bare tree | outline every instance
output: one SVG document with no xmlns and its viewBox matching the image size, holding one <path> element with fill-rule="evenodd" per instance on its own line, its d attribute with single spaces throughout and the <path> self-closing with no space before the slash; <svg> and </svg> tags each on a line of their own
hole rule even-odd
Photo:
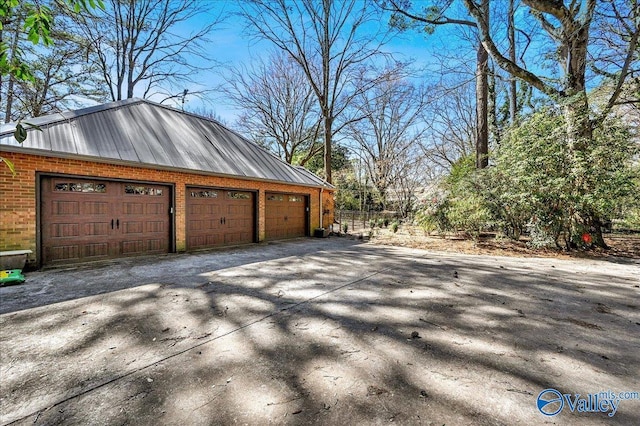
<svg viewBox="0 0 640 426">
<path fill-rule="evenodd" d="M 414 85 L 397 72 L 387 74 L 387 79 L 380 82 L 370 90 L 359 94 L 353 101 L 352 107 L 355 111 L 355 115 L 363 118 L 349 124 L 346 130 L 350 139 L 354 141 L 362 152 L 370 179 L 376 188 L 382 204 L 385 208 L 388 190 L 397 184 L 398 173 L 403 170 L 403 163 L 407 163 L 407 154 L 413 146 L 417 146 L 424 131 L 422 117 L 427 104 L 425 88 Z"/>
<path fill-rule="evenodd" d="M 395 166 L 393 184 L 389 189 L 389 198 L 394 209 L 404 217 L 409 216 L 415 209 L 420 192 L 424 191 L 435 178 L 432 173 L 432 168 L 427 163 L 427 158 L 420 153 L 420 149 L 417 144 L 413 144 L 399 156 Z"/>
<path fill-rule="evenodd" d="M 205 46 L 209 41 L 208 37 L 221 18 L 210 18 L 208 24 L 185 35 L 181 34 L 179 27 L 194 18 L 207 16 L 211 5 L 195 0 L 187 0 L 176 2 L 165 0 L 107 0 L 104 11 L 95 10 L 93 14 L 82 14 L 77 20 L 79 29 L 89 42 L 92 48 L 92 54 L 89 58 L 100 68 L 103 81 L 108 88 L 112 101 L 130 98 L 136 95 L 146 98 L 158 93 L 163 94 L 169 98 L 182 96 L 182 88 L 186 83 L 194 82 L 194 74 L 201 70 L 206 69 L 211 62 Z M 180 95 L 175 95 L 176 87 L 180 87 Z"/>
<path fill-rule="evenodd" d="M 467 28 L 474 28 L 476 23 L 464 16 L 458 16 L 458 12 L 453 11 L 453 1 L 441 1 L 435 0 L 425 3 L 415 2 L 421 10 L 413 10 L 413 4 L 407 0 L 380 0 L 379 2 L 384 9 L 392 12 L 391 24 L 403 28 L 415 27 L 415 23 L 427 24 L 419 29 L 430 33 L 434 31 L 436 27 L 444 25 L 455 25 Z M 489 151 L 488 90 L 489 56 L 483 44 L 478 39 L 476 49 L 476 121 L 475 130 L 477 134 L 475 138 L 476 162 L 477 168 L 483 168 L 488 165 Z M 488 25 L 489 15 L 489 0 L 480 0 L 480 5 Z"/>
<path fill-rule="evenodd" d="M 457 161 L 464 157 L 473 155 L 475 148 L 475 140 L 477 136 L 476 125 L 474 89 L 473 81 L 451 81 L 430 87 L 430 107 L 425 113 L 425 121 L 430 124 L 425 134 L 421 145 L 425 156 L 439 167 L 440 172 L 448 171 Z"/>
<path fill-rule="evenodd" d="M 318 143 L 322 121 L 318 111 L 316 99 L 308 80 L 300 67 L 284 52 L 275 52 L 266 60 L 260 60 L 249 68 L 234 67 L 230 69 L 230 74 L 226 76 L 227 85 L 220 89 L 231 99 L 237 108 L 243 111 L 237 124 L 258 143 L 268 148 L 290 164 L 295 163 L 303 165 L 312 157 L 322 150 L 322 143 Z"/>
<path fill-rule="evenodd" d="M 242 15 L 245 19 L 250 33 L 258 37 L 269 41 L 285 52 L 300 66 L 308 80 L 316 97 L 323 122 L 325 180 L 332 182 L 331 159 L 332 139 L 344 124 L 337 123 L 355 95 L 371 87 L 353 87 L 351 82 L 355 80 L 364 81 L 358 77 L 365 72 L 373 59 L 382 55 L 380 48 L 387 40 L 387 34 L 382 32 L 377 13 L 370 5 L 370 1 L 354 0 L 273 0 L 251 0 L 241 3 Z M 378 27 L 378 31 L 371 30 Z"/>
</svg>

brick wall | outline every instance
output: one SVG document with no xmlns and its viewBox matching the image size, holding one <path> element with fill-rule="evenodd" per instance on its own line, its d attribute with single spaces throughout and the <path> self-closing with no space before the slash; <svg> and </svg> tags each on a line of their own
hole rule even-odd
<svg viewBox="0 0 640 426">
<path fill-rule="evenodd" d="M 310 199 L 310 235 L 320 222 L 321 189 L 300 186 L 211 176 L 146 168 L 99 163 L 81 160 L 56 158 L 29 154 L 3 152 L 2 156 L 13 162 L 17 176 L 13 176 L 5 165 L 0 165 L 0 250 L 31 249 L 34 253 L 29 261 L 36 260 L 36 173 L 56 173 L 90 177 L 111 178 L 175 184 L 175 197 L 176 249 L 184 252 L 186 245 L 185 186 L 203 186 L 252 190 L 258 190 L 258 233 L 260 242 L 265 239 L 265 192 L 273 191 L 294 193 L 308 195 Z M 323 226 L 329 226 L 333 220 L 333 193 L 325 188 L 322 192 Z"/>
</svg>

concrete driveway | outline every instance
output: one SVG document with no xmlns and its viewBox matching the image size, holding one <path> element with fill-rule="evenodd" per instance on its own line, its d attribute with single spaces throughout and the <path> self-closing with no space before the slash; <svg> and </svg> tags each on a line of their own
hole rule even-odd
<svg viewBox="0 0 640 426">
<path fill-rule="evenodd" d="M 448 254 L 365 244 L 339 238 L 308 239 L 215 252 L 126 260 L 106 265 L 29 273 L 25 285 L 0 288 L 0 424 L 156 424 L 179 425 L 245 424 L 475 424 L 570 424 L 640 424 L 640 403 L 633 392 L 640 392 L 640 263 L 593 260 L 529 259 Z M 548 413 L 562 407 L 558 415 L 548 418 L 537 409 L 538 394 L 549 387 L 569 396 L 543 407 Z M 628 392 L 610 404 L 586 404 L 587 394 Z M 589 407 L 606 412 L 583 412 Z"/>
</svg>

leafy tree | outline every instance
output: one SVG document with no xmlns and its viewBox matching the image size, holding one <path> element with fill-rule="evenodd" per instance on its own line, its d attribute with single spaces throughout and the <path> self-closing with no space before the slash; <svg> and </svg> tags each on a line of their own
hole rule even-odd
<svg viewBox="0 0 640 426">
<path fill-rule="evenodd" d="M 87 46 L 85 40 L 71 33 L 68 27 L 68 18 L 63 14 L 70 12 L 55 5 L 52 9 L 55 25 L 50 32 L 53 43 L 50 47 L 32 46 L 25 40 L 20 42 L 20 50 L 26 53 L 25 62 L 31 73 L 32 78 L 22 80 L 9 76 L 8 84 L 3 85 L 2 105 L 5 115 L 5 122 L 16 121 L 29 117 L 34 117 L 67 109 L 78 104 L 77 97 L 88 98 L 100 102 L 105 100 L 106 94 L 96 82 L 95 68 L 85 62 Z M 21 26 L 13 24 L 4 28 L 11 28 L 14 37 L 19 37 Z"/>
<path fill-rule="evenodd" d="M 335 144 L 333 151 L 332 149 L 331 166 L 332 170 L 337 171 L 350 167 L 350 164 L 348 156 L 348 148 L 342 145 Z M 326 178 L 324 174 L 325 170 L 324 163 L 324 156 L 322 152 L 318 152 L 309 159 L 305 166 L 308 169 L 319 176 Z"/>
<path fill-rule="evenodd" d="M 335 205 L 338 210 L 358 210 L 363 207 L 362 203 L 363 193 L 360 182 L 358 180 L 352 168 L 344 168 L 346 169 L 336 171 L 334 175 L 335 178 L 334 183 L 337 189 L 335 199 Z"/>
<path fill-rule="evenodd" d="M 16 0 L 1 0 L 0 5 L 0 76 L 3 80 L 7 77 L 20 81 L 35 81 L 31 70 L 23 57 L 23 53 L 18 44 L 20 33 L 16 31 L 10 47 L 4 39 L 4 29 L 6 25 L 19 22 L 24 18 L 23 31 L 29 41 L 34 45 L 42 44 L 49 47 L 54 43 L 51 34 L 53 23 L 52 13 L 50 8 L 44 5 Z M 65 2 L 75 13 L 103 7 L 102 0 L 66 0 Z M 16 140 L 21 144 L 28 137 L 24 126 L 18 121 L 14 135 Z M 0 162 L 5 163 L 12 173 L 15 173 L 14 165 L 7 159 L 0 157 Z"/>
<path fill-rule="evenodd" d="M 532 245 L 570 248 L 590 246 L 582 238 L 587 233 L 591 239 L 597 230 L 585 218 L 596 216 L 610 220 L 620 218 L 637 206 L 639 167 L 632 162 L 640 152 L 640 148 L 633 140 L 628 128 L 617 118 L 608 119 L 603 127 L 594 129 L 592 142 L 577 157 L 570 147 L 566 121 L 560 108 L 543 108 L 508 131 L 499 147 L 493 154 L 495 165 L 483 170 L 474 170 L 472 158 L 468 156 L 455 163 L 441 186 L 443 193 L 424 207 L 418 216 L 419 223 L 428 230 L 464 230 L 475 235 L 483 229 L 499 226 L 507 235 L 517 239 L 524 232 L 530 232 Z"/>
<path fill-rule="evenodd" d="M 578 156 L 573 153 L 568 142 L 567 122 L 558 110 L 545 109 L 533 115 L 519 126 L 512 129 L 507 135 L 496 154 L 496 165 L 486 176 L 486 197 L 493 213 L 513 230 L 523 229 L 527 224 L 539 239 L 569 248 L 581 244 L 581 236 L 585 233 L 592 234 L 596 231 L 585 218 L 594 216 L 611 219 L 618 215 L 619 207 L 627 202 L 630 195 L 637 193 L 637 172 L 632 167 L 632 159 L 638 152 L 638 148 L 630 139 L 628 130 L 617 118 L 606 121 L 606 131 L 598 127 L 594 132 L 592 141 Z"/>
<path fill-rule="evenodd" d="M 588 167 L 578 167 L 592 151 L 590 145 L 594 143 L 594 130 L 603 123 L 618 100 L 627 77 L 638 72 L 638 40 L 640 36 L 640 8 L 636 0 L 624 2 L 573 1 L 566 5 L 564 1 L 550 0 L 526 0 L 522 1 L 541 26 L 546 37 L 541 46 L 547 46 L 551 48 L 546 57 L 552 67 L 529 67 L 516 63 L 501 49 L 497 40 L 499 36 L 489 25 L 488 15 L 484 9 L 483 4 L 473 0 L 464 0 L 465 6 L 475 21 L 482 43 L 499 67 L 549 96 L 562 106 L 567 136 L 566 141 L 576 173 L 588 171 Z M 601 66 L 596 70 L 611 79 L 615 88 L 611 93 L 609 100 L 600 111 L 592 111 L 587 95 L 587 75 L 590 62 Z M 575 208 L 585 208 L 579 216 L 586 226 L 594 229 L 594 241 L 597 246 L 606 247 L 601 232 L 602 218 L 596 215 L 599 209 L 577 204 Z M 562 78 L 546 75 L 549 70 L 562 70 Z M 575 176 L 580 181 L 590 181 L 590 176 Z M 578 198 L 591 197 L 588 193 L 576 194 Z M 574 190 L 579 191 L 588 188 L 577 186 Z M 604 39 L 609 43 L 597 43 Z"/>
<path fill-rule="evenodd" d="M 468 155 L 461 158 L 452 165 L 450 173 L 443 180 L 440 185 L 442 193 L 434 196 L 430 201 L 429 199 L 416 216 L 418 224 L 429 232 L 436 230 L 440 232 L 452 231 L 456 232 L 463 231 L 476 238 L 482 230 L 490 226 L 494 219 L 483 197 L 478 180 L 481 172 L 475 168 L 475 156 Z"/>
</svg>

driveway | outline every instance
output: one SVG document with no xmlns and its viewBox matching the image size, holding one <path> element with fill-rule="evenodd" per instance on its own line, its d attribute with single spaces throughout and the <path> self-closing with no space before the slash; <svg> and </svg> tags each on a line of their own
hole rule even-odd
<svg viewBox="0 0 640 426">
<path fill-rule="evenodd" d="M 112 264 L 28 273 L 25 285 L 0 288 L 0 424 L 157 424 L 180 425 L 243 424 L 474 424 L 557 424 L 580 425 L 640 424 L 640 401 L 633 392 L 640 392 L 640 264 L 585 260 L 532 259 L 463 255 L 363 244 L 340 238 L 300 240 L 224 251 L 117 261 Z M 549 387 L 565 394 L 560 414 L 547 418 L 535 405 L 541 391 Z M 627 392 L 618 403 L 596 404 L 586 396 L 604 391 Z M 548 412 L 561 404 L 557 401 L 543 408 Z M 606 412 L 583 412 L 594 405 Z"/>
</svg>

